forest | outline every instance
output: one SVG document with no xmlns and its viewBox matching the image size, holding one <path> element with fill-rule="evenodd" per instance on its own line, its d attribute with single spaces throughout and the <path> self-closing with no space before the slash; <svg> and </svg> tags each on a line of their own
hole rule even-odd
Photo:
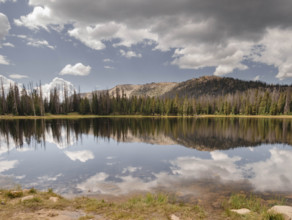
<svg viewBox="0 0 292 220">
<path fill-rule="evenodd" d="M 262 89 L 252 88 L 245 91 L 237 91 L 223 95 L 202 95 L 196 98 L 187 96 L 163 97 L 135 96 L 127 97 L 124 92 L 118 89 L 110 95 L 108 91 L 101 93 L 93 92 L 90 99 L 74 91 L 73 95 L 69 93 L 65 86 L 62 88 L 54 88 L 50 93 L 49 97 L 44 97 L 41 84 L 35 87 L 31 86 L 32 89 L 20 88 L 16 85 L 11 85 L 6 95 L 2 84 L 0 98 L 0 114 L 4 116 L 8 114 L 26 116 L 42 116 L 46 114 L 67 114 L 72 113 L 102 115 L 141 115 L 174 116 L 190 116 L 203 114 L 226 115 L 279 115 L 291 113 L 291 86 L 284 89 L 275 87 L 275 88 Z"/>
</svg>

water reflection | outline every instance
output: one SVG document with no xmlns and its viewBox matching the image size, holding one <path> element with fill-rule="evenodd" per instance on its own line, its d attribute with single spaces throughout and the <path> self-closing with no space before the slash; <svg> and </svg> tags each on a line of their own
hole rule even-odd
<svg viewBox="0 0 292 220">
<path fill-rule="evenodd" d="M 25 187 L 34 187 L 42 189 L 53 188 L 59 193 L 68 194 L 89 194 L 93 193 L 119 195 L 138 191 L 165 190 L 183 194 L 197 195 L 212 191 L 229 190 L 248 190 L 292 193 L 292 146 L 291 120 L 261 119 L 149 119 L 107 119 L 68 120 L 0 120 L 0 187 L 5 187 L 11 183 L 18 183 Z"/>
<path fill-rule="evenodd" d="M 103 119 L 59 120 L 0 120 L 0 142 L 1 144 L 0 155 L 3 148 L 16 147 L 21 147 L 26 143 L 31 146 L 41 144 L 45 147 L 45 142 L 54 143 L 61 149 L 71 146 L 75 143 L 82 140 L 82 135 L 87 134 L 106 139 L 114 139 L 118 142 L 140 142 L 163 145 L 170 145 L 177 144 L 200 150 L 207 150 L 226 149 L 235 148 L 241 146 L 255 146 L 264 143 L 284 143 L 292 145 L 292 121 L 287 119 L 237 119 L 222 118 L 212 119 Z"/>
</svg>

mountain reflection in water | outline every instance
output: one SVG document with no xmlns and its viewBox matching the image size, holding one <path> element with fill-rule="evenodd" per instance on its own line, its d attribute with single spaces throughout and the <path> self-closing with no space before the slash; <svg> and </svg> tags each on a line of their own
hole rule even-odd
<svg viewBox="0 0 292 220">
<path fill-rule="evenodd" d="M 58 192 L 64 194 L 93 193 L 118 195 L 137 191 L 170 190 L 184 194 L 199 194 L 209 190 L 248 190 L 280 192 L 292 192 L 292 175 L 290 171 L 292 167 L 292 143 L 291 120 L 283 119 L 205 118 L 198 119 L 186 118 L 159 119 L 155 118 L 134 119 L 128 118 L 102 118 L 98 119 L 62 120 L 0 120 L 0 187 L 6 187 L 12 184 L 18 183 L 25 187 L 34 187 L 42 189 L 53 188 Z"/>
</svg>

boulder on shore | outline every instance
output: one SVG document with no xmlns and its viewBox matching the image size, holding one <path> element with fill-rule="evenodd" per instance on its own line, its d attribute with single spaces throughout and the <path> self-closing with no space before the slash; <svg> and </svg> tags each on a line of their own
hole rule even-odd
<svg viewBox="0 0 292 220">
<path fill-rule="evenodd" d="M 270 210 L 269 208 L 269 212 L 271 212 L 281 214 L 284 216 L 285 220 L 292 220 L 292 207 L 290 206 L 283 206 L 275 205 L 277 206 L 273 206 Z"/>
<path fill-rule="evenodd" d="M 230 211 L 237 213 L 237 214 L 242 215 L 249 214 L 251 211 L 249 209 L 243 208 L 241 209 L 233 209 Z"/>
</svg>

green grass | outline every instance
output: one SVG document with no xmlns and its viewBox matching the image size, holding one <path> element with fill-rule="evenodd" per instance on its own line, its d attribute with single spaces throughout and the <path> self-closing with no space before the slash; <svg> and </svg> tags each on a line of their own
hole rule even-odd
<svg viewBox="0 0 292 220">
<path fill-rule="evenodd" d="M 285 220 L 284 216 L 280 214 L 274 213 L 266 213 L 263 215 L 263 219 L 268 220 Z"/>
<path fill-rule="evenodd" d="M 280 197 L 276 198 L 272 198 L 268 200 L 265 200 L 258 196 L 251 194 L 248 195 L 244 194 L 234 194 L 232 195 L 231 195 L 228 201 L 224 201 L 222 205 L 225 211 L 225 215 L 230 218 L 233 219 L 252 219 L 257 220 L 255 219 L 272 220 L 284 220 L 284 217 L 280 214 L 273 213 L 268 211 L 273 205 L 284 205 L 286 200 Z M 246 208 L 252 211 L 250 212 L 252 213 L 245 215 L 239 215 L 231 211 L 231 209 L 240 209 L 242 208 Z"/>
</svg>

